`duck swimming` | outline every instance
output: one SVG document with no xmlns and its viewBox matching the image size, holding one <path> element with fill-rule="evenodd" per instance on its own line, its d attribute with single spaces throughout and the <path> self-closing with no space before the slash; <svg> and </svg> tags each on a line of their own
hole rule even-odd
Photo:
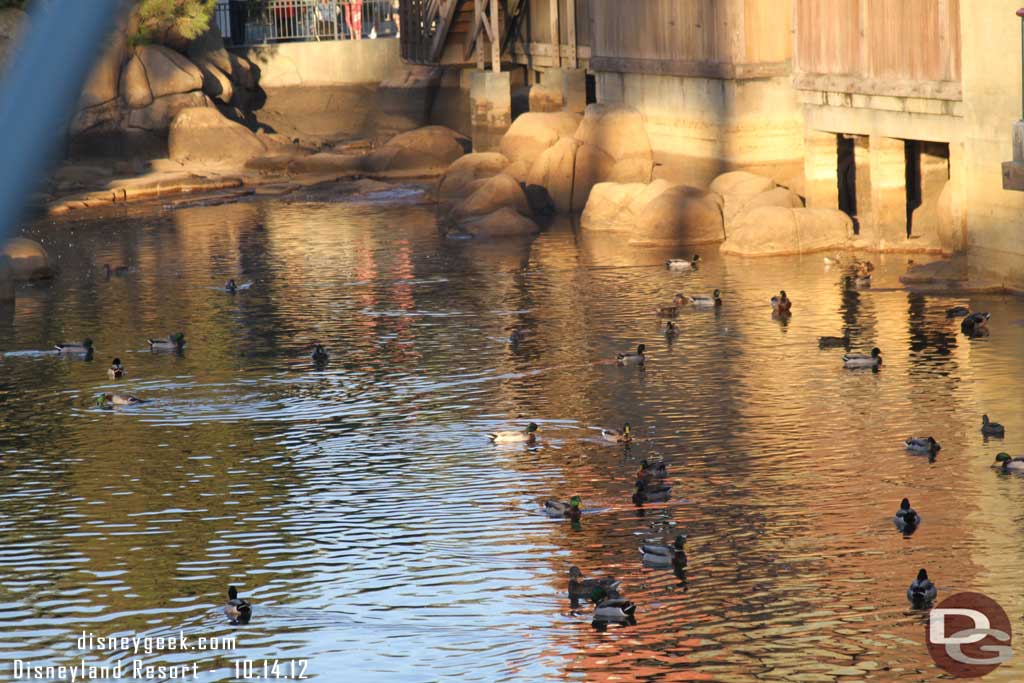
<svg viewBox="0 0 1024 683">
<path fill-rule="evenodd" d="M 124 406 L 137 405 L 146 401 L 129 394 L 104 393 L 97 396 L 97 404 L 99 407 Z"/>
<path fill-rule="evenodd" d="M 119 358 L 114 358 L 110 367 L 107 372 L 109 379 L 120 379 L 124 376 L 125 372 L 124 368 Z"/>
<path fill-rule="evenodd" d="M 628 365 L 633 364 L 640 365 L 644 365 L 646 359 L 645 354 L 646 348 L 644 344 L 639 344 L 635 353 L 619 353 L 616 358 L 618 365 Z"/>
<path fill-rule="evenodd" d="M 676 294 L 673 298 L 673 305 L 669 306 L 663 306 L 656 309 L 656 312 L 659 317 L 676 317 L 679 313 L 680 304 L 685 303 L 686 299 L 683 294 Z"/>
<path fill-rule="evenodd" d="M 590 599 L 595 589 L 600 588 L 609 593 L 617 590 L 622 582 L 611 577 L 593 578 L 585 579 L 580 569 L 576 566 L 572 566 L 569 571 L 568 594 L 570 600 Z"/>
<path fill-rule="evenodd" d="M 779 295 L 772 297 L 770 301 L 773 311 L 778 314 L 790 314 L 792 303 L 784 290 L 781 290 Z"/>
<path fill-rule="evenodd" d="M 251 288 L 253 283 L 251 281 L 238 285 L 234 279 L 229 279 L 225 285 L 224 291 L 231 294 L 241 291 L 247 290 Z"/>
<path fill-rule="evenodd" d="M 61 354 L 79 354 L 92 355 L 94 351 L 93 343 L 91 339 L 87 338 L 81 342 L 68 342 L 56 344 L 55 349 Z"/>
<path fill-rule="evenodd" d="M 915 529 L 920 523 L 921 519 L 917 512 L 913 510 L 908 499 L 904 498 L 901 502 L 900 506 L 894 518 L 894 522 L 898 529 L 902 531 L 906 530 Z"/>
<path fill-rule="evenodd" d="M 715 289 L 710 297 L 701 295 L 685 297 L 686 301 L 692 306 L 705 308 L 722 306 L 721 294 L 719 289 Z"/>
<path fill-rule="evenodd" d="M 581 516 L 582 500 L 579 495 L 574 495 L 568 502 L 564 502 L 556 500 L 548 500 L 544 502 L 545 513 L 550 517 L 557 518 L 567 518 L 573 521 L 579 521 Z"/>
<path fill-rule="evenodd" d="M 314 363 L 320 364 L 325 363 L 329 360 L 329 355 L 322 344 L 318 343 L 314 345 L 314 349 L 311 356 Z"/>
<path fill-rule="evenodd" d="M 920 438 L 910 437 L 904 443 L 906 450 L 910 452 L 917 453 L 934 454 L 941 450 L 941 446 L 933 437 Z"/>
<path fill-rule="evenodd" d="M 690 260 L 682 259 L 669 259 L 666 263 L 666 267 L 670 270 L 684 271 L 693 270 L 698 267 L 698 263 L 701 259 L 700 255 L 694 254 Z"/>
<path fill-rule="evenodd" d="M 532 443 L 536 442 L 536 434 L 540 427 L 535 423 L 531 422 L 525 429 L 518 431 L 500 431 L 486 435 L 496 444 L 509 443 L 519 443 L 523 442 Z"/>
<path fill-rule="evenodd" d="M 641 462 L 641 466 L 637 473 L 637 478 L 646 480 L 659 479 L 663 479 L 668 476 L 667 465 L 664 461 L 659 461 L 652 464 L 645 459 Z"/>
<path fill-rule="evenodd" d="M 937 596 L 937 589 L 934 584 L 930 581 L 926 570 L 922 568 L 919 571 L 916 580 L 911 583 L 907 591 L 907 595 L 908 599 L 916 609 L 921 609 L 934 601 Z"/>
<path fill-rule="evenodd" d="M 667 339 L 671 339 L 677 336 L 678 332 L 677 326 L 671 321 L 667 321 L 664 331 L 664 334 Z"/>
<path fill-rule="evenodd" d="M 152 351 L 170 351 L 168 350 L 178 351 L 182 349 L 185 344 L 185 337 L 184 333 L 178 332 L 168 336 L 167 338 L 149 339 L 147 341 Z"/>
<path fill-rule="evenodd" d="M 880 349 L 876 347 L 871 350 L 871 355 L 857 354 L 846 354 L 842 357 L 845 367 L 853 369 L 860 368 L 871 368 L 881 366 L 883 362 Z"/>
<path fill-rule="evenodd" d="M 237 589 L 233 586 L 229 586 L 228 593 L 228 600 L 225 604 L 223 609 L 224 613 L 233 625 L 248 624 L 251 619 L 252 613 L 252 605 L 245 600 L 238 597 Z"/>
<path fill-rule="evenodd" d="M 1024 456 L 1011 457 L 1008 453 L 1002 452 L 996 456 L 993 466 L 1001 469 L 1004 471 L 1024 471 Z"/>
<path fill-rule="evenodd" d="M 664 543 L 645 543 L 641 544 L 642 560 L 645 564 L 659 566 L 672 566 L 677 569 L 685 568 L 687 564 L 687 559 L 684 549 L 684 545 L 687 538 L 686 534 L 679 534 L 672 545 Z"/>
<path fill-rule="evenodd" d="M 635 604 L 616 593 L 612 593 L 601 587 L 597 587 L 591 593 L 588 599 L 596 605 L 593 615 L 593 621 L 611 623 L 628 623 L 633 621 L 636 608 Z"/>
<path fill-rule="evenodd" d="M 628 442 L 632 440 L 630 423 L 625 422 L 621 431 L 612 429 L 602 429 L 601 432 L 602 438 L 607 441 L 620 443 L 624 442 Z"/>
<path fill-rule="evenodd" d="M 1005 429 L 1002 424 L 990 421 L 988 416 L 986 413 L 982 418 L 982 424 L 981 431 L 983 435 L 992 437 L 1003 438 L 1005 435 Z"/>
<path fill-rule="evenodd" d="M 665 502 L 669 500 L 672 486 L 667 484 L 649 483 L 643 479 L 637 479 L 635 491 L 632 496 L 632 500 L 635 505 L 640 506 L 646 503 L 650 503 Z"/>
<path fill-rule="evenodd" d="M 977 312 L 966 316 L 961 322 L 961 329 L 964 334 L 970 336 L 982 336 L 988 332 L 987 324 L 990 318 L 990 314 L 986 312 Z"/>
</svg>

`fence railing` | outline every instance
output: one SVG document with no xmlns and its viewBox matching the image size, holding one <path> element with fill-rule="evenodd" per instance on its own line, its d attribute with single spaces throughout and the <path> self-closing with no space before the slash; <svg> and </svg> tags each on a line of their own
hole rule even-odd
<svg viewBox="0 0 1024 683">
<path fill-rule="evenodd" d="M 214 18 L 226 42 L 231 45 L 255 45 L 273 42 L 328 40 L 354 40 L 398 37 L 400 30 L 398 0 L 220 0 L 216 6 Z"/>
</svg>

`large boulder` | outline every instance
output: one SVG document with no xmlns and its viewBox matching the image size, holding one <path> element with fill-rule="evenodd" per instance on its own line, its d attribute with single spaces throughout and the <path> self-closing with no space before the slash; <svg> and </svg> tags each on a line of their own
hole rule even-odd
<svg viewBox="0 0 1024 683">
<path fill-rule="evenodd" d="M 773 190 L 777 186 L 771 178 L 744 171 L 732 171 L 717 176 L 711 183 L 709 189 L 723 198 L 723 213 L 727 232 L 730 232 L 736 217 L 746 209 L 748 204 L 753 198 Z M 782 206 L 782 204 L 762 204 L 766 205 L 775 205 Z"/>
<path fill-rule="evenodd" d="M 697 188 L 683 185 L 671 186 L 652 199 L 639 211 L 629 240 L 631 244 L 656 244 L 660 245 L 693 244 L 705 244 L 721 242 L 725 237 L 722 214 L 717 201 L 713 196 Z"/>
<path fill-rule="evenodd" d="M 524 216 L 511 207 L 504 207 L 484 215 L 475 217 L 460 222 L 457 227 L 448 232 L 448 236 L 470 236 L 476 238 L 493 238 L 530 236 L 539 232 L 539 227 L 530 219 Z"/>
<path fill-rule="evenodd" d="M 396 172 L 413 173 L 420 175 L 440 175 L 457 159 L 462 156 L 469 142 L 457 132 L 442 126 L 428 126 L 396 135 L 380 148 L 367 155 L 365 163 L 368 171 L 376 173 Z"/>
<path fill-rule="evenodd" d="M 154 98 L 158 98 L 167 95 L 183 93 L 201 89 L 203 82 L 202 74 L 197 66 L 180 53 L 161 45 L 143 45 L 135 49 L 135 53 L 144 68 L 150 89 Z"/>
<path fill-rule="evenodd" d="M 212 103 L 201 91 L 168 95 L 154 99 L 150 105 L 142 108 L 130 110 L 125 121 L 125 127 L 146 130 L 162 135 L 166 134 L 175 116 L 181 111 L 188 108 L 211 107 Z"/>
<path fill-rule="evenodd" d="M 653 171 L 653 155 L 643 115 L 635 109 L 614 105 L 591 104 L 587 106 L 586 113 L 574 137 L 581 145 L 576 155 L 572 209 L 577 210 L 585 208 L 591 189 L 597 184 L 603 182 L 634 183 L 650 183 Z"/>
<path fill-rule="evenodd" d="M 230 79 L 227 74 L 211 62 L 205 61 L 201 61 L 196 64 L 201 71 L 203 80 L 202 87 L 202 91 L 211 98 L 217 99 L 226 104 L 230 104 L 234 94 L 234 89 Z"/>
<path fill-rule="evenodd" d="M 466 196 L 464 191 L 468 184 L 475 180 L 492 177 L 502 172 L 509 164 L 509 160 L 501 153 L 486 152 L 466 154 L 453 162 L 439 181 L 437 192 L 437 199 L 442 202 L 449 201 Z"/>
<path fill-rule="evenodd" d="M 557 210 L 567 212 L 572 209 L 572 200 L 575 165 L 579 142 L 570 138 L 562 138 L 551 147 L 541 153 L 531 168 L 526 182 L 531 185 L 538 185 L 546 188 Z"/>
<path fill-rule="evenodd" d="M 581 228 L 594 231 L 630 231 L 635 224 L 640 213 L 650 201 L 670 188 L 672 184 L 662 178 L 650 183 L 621 183 L 605 182 L 594 185 L 580 219 Z"/>
<path fill-rule="evenodd" d="M 119 30 L 112 33 L 106 47 L 94 66 L 86 83 L 80 95 L 78 107 L 83 109 L 103 104 L 118 98 L 121 72 L 128 57 L 127 38 L 123 31 Z"/>
<path fill-rule="evenodd" d="M 507 174 L 501 173 L 483 181 L 478 188 L 462 201 L 455 204 L 450 213 L 450 219 L 460 223 L 470 218 L 483 216 L 507 207 L 527 217 L 531 216 L 531 211 L 528 199 L 521 185 L 513 178 Z"/>
<path fill-rule="evenodd" d="M 13 238 L 5 242 L 0 253 L 0 259 L 7 258 L 11 269 L 11 275 L 15 281 L 29 281 L 52 278 L 54 274 L 49 257 L 44 247 L 38 242 L 25 238 Z"/>
<path fill-rule="evenodd" d="M 212 107 L 182 109 L 174 118 L 170 126 L 168 144 L 170 159 L 179 162 L 200 161 L 215 162 L 243 162 L 266 153 L 266 146 L 255 134 L 240 124 L 230 121 Z"/>
<path fill-rule="evenodd" d="M 291 159 L 287 166 L 288 172 L 295 174 L 355 174 L 361 171 L 363 167 L 363 159 L 360 155 L 342 154 L 326 152 Z M 251 163 L 246 166 L 259 168 L 261 164 Z"/>
<path fill-rule="evenodd" d="M 228 52 L 225 48 L 223 38 L 216 22 L 211 20 L 209 27 L 205 32 L 189 43 L 186 53 L 190 60 L 198 65 L 205 63 L 212 65 L 223 73 L 230 75 L 234 69 Z"/>
<path fill-rule="evenodd" d="M 822 209 L 771 207 L 760 207 L 744 213 L 739 217 L 725 242 L 720 247 L 721 253 L 748 256 L 786 255 L 839 250 L 849 247 L 853 238 L 853 223 L 848 215 L 836 209 Z"/>
<path fill-rule="evenodd" d="M 120 96 L 130 108 L 141 108 L 149 105 L 153 100 L 153 94 L 150 88 L 145 69 L 138 55 L 134 54 L 123 67 L 120 80 Z"/>
<path fill-rule="evenodd" d="M 501 152 L 512 162 L 523 162 L 528 171 L 541 154 L 563 137 L 572 137 L 581 123 L 578 115 L 566 112 L 527 112 L 515 119 L 509 129 L 502 138 L 500 145 Z"/>
</svg>

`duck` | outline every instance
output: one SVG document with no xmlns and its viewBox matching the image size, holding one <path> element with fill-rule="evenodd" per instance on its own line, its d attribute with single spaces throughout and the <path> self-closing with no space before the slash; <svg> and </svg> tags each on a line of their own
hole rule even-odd
<svg viewBox="0 0 1024 683">
<path fill-rule="evenodd" d="M 679 309 L 681 304 L 685 303 L 686 297 L 681 294 L 676 294 L 673 298 L 673 305 L 659 307 L 656 311 L 657 315 L 661 317 L 676 317 L 679 313 Z"/>
<path fill-rule="evenodd" d="M 970 309 L 965 306 L 956 306 L 946 310 L 946 317 L 949 318 L 963 317 L 970 314 Z"/>
<path fill-rule="evenodd" d="M 687 558 L 685 553 L 684 546 L 687 537 L 686 534 L 678 534 L 673 544 L 648 542 L 641 545 L 642 561 L 647 564 L 660 565 L 671 565 L 678 569 L 685 568 L 687 564 Z"/>
<path fill-rule="evenodd" d="M 574 495 L 568 502 L 564 502 L 556 500 L 548 500 L 544 502 L 544 511 L 549 517 L 558 518 L 567 518 L 573 521 L 579 521 L 581 516 L 582 504 L 582 498 L 578 495 Z"/>
<path fill-rule="evenodd" d="M 127 266 L 123 265 L 112 267 L 109 263 L 105 263 L 103 267 L 105 272 L 106 279 L 110 279 L 111 275 L 118 276 L 122 276 L 130 272 L 131 269 Z"/>
<path fill-rule="evenodd" d="M 606 429 L 601 429 L 601 434 L 604 440 L 619 443 L 628 442 L 632 440 L 630 423 L 626 422 L 623 426 L 622 430 Z"/>
<path fill-rule="evenodd" d="M 586 599 L 590 599 L 594 591 L 599 588 L 609 593 L 617 590 L 622 582 L 611 577 L 591 578 L 584 578 L 580 569 L 576 566 L 572 566 L 569 571 L 568 593 L 570 600 Z"/>
<path fill-rule="evenodd" d="M 181 332 L 170 334 L 167 338 L 151 339 L 147 340 L 151 350 L 181 350 L 185 343 L 185 335 Z"/>
<path fill-rule="evenodd" d="M 136 405 L 147 401 L 128 394 L 104 393 L 97 396 L 97 405 L 101 407 L 114 406 L 123 406 Z"/>
<path fill-rule="evenodd" d="M 982 422 L 981 431 L 983 435 L 1001 438 L 1005 437 L 1005 429 L 1003 425 L 995 422 L 991 422 L 987 414 L 982 416 Z"/>
<path fill-rule="evenodd" d="M 933 602 L 937 596 L 937 588 L 928 577 L 927 571 L 923 568 L 919 570 L 916 580 L 912 582 L 908 588 L 907 593 L 908 600 L 913 604 L 915 608 L 921 608 Z"/>
<path fill-rule="evenodd" d="M 719 289 L 715 289 L 710 297 L 701 295 L 684 297 L 690 305 L 697 307 L 720 307 L 722 304 L 721 294 Z"/>
<path fill-rule="evenodd" d="M 633 503 L 638 506 L 649 503 L 665 502 L 669 500 L 672 486 L 665 484 L 648 483 L 643 479 L 636 480 L 636 487 L 632 499 Z"/>
<path fill-rule="evenodd" d="M 791 301 L 786 294 L 785 290 L 781 290 L 778 296 L 773 296 L 770 301 L 773 311 L 778 314 L 786 314 L 790 313 L 791 307 Z"/>
<path fill-rule="evenodd" d="M 322 344 L 316 342 L 311 357 L 315 364 L 326 363 L 329 359 L 329 355 Z"/>
<path fill-rule="evenodd" d="M 251 619 L 252 613 L 252 607 L 250 603 L 244 599 L 238 597 L 238 593 L 235 586 L 229 586 L 228 591 L 228 600 L 225 604 L 223 610 L 232 625 L 248 624 Z"/>
<path fill-rule="evenodd" d="M 641 462 L 641 466 L 637 473 L 637 478 L 646 480 L 657 479 L 663 479 L 668 476 L 667 465 L 664 461 L 659 461 L 655 463 L 651 463 L 645 459 Z"/>
<path fill-rule="evenodd" d="M 508 345 L 515 346 L 522 342 L 525 338 L 525 334 L 521 330 L 517 329 L 513 329 L 508 338 Z"/>
<path fill-rule="evenodd" d="M 858 275 L 870 275 L 875 269 L 874 264 L 870 261 L 855 260 L 852 265 Z"/>
<path fill-rule="evenodd" d="M 616 593 L 612 593 L 601 587 L 597 587 L 590 593 L 589 600 L 595 604 L 595 609 L 593 615 L 593 622 L 610 622 L 614 623 L 631 622 L 634 618 L 636 607 L 634 603 Z"/>
<path fill-rule="evenodd" d="M 932 436 L 922 438 L 914 437 L 908 438 L 904 443 L 906 451 L 915 453 L 921 453 L 934 454 L 941 450 L 941 446 Z"/>
<path fill-rule="evenodd" d="M 676 325 L 671 321 L 667 321 L 664 331 L 664 334 L 667 339 L 672 339 L 676 337 L 678 333 L 678 329 Z"/>
<path fill-rule="evenodd" d="M 225 285 L 224 290 L 228 293 L 233 294 L 239 291 L 245 291 L 252 287 L 252 281 L 238 285 L 234 279 L 229 279 Z"/>
<path fill-rule="evenodd" d="M 109 379 L 120 379 L 124 376 L 125 372 L 124 368 L 119 358 L 114 358 L 110 367 L 107 372 Z"/>
<path fill-rule="evenodd" d="M 898 510 L 894 518 L 894 523 L 901 531 L 916 528 L 920 523 L 921 519 L 917 512 L 913 510 L 908 499 L 904 498 L 901 502 Z"/>
<path fill-rule="evenodd" d="M 697 269 L 698 264 L 701 259 L 700 255 L 694 254 L 690 260 L 682 259 L 669 259 L 666 263 L 666 267 L 670 270 L 686 271 Z"/>
<path fill-rule="evenodd" d="M 1024 456 L 1011 457 L 1011 456 L 1003 451 L 996 456 L 993 466 L 1001 469 L 1004 471 L 1024 471 Z"/>
<path fill-rule="evenodd" d="M 91 355 L 94 351 L 93 341 L 87 337 L 81 342 L 68 342 L 56 344 L 54 348 L 61 354 L 82 354 Z"/>
<path fill-rule="evenodd" d="M 851 342 L 849 334 L 842 336 L 820 336 L 818 340 L 819 348 L 840 348 L 840 347 L 849 349 Z"/>
<path fill-rule="evenodd" d="M 876 347 L 871 350 L 870 355 L 858 354 L 846 354 L 842 357 L 845 368 L 872 368 L 881 366 L 883 362 L 880 349 Z"/>
<path fill-rule="evenodd" d="M 976 312 L 968 315 L 961 320 L 961 329 L 964 334 L 971 336 L 982 335 L 987 332 L 987 325 L 990 318 L 990 314 L 986 312 Z"/>
<path fill-rule="evenodd" d="M 487 435 L 495 444 L 510 443 L 519 443 L 523 442 L 532 443 L 536 442 L 536 434 L 540 427 L 535 422 L 530 422 L 525 429 L 517 431 L 498 431 Z"/>
<path fill-rule="evenodd" d="M 646 360 L 645 354 L 646 346 L 640 343 L 637 347 L 636 352 L 632 353 L 618 353 L 616 360 L 619 365 L 629 365 L 631 364 L 644 365 Z"/>
</svg>

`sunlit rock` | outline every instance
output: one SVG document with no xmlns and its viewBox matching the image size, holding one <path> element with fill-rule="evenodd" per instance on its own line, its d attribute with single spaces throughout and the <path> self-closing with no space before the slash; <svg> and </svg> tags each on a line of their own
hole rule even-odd
<svg viewBox="0 0 1024 683">
<path fill-rule="evenodd" d="M 471 153 L 463 156 L 452 163 L 445 172 L 438 184 L 437 195 L 438 200 L 444 202 L 467 196 L 465 190 L 468 184 L 475 180 L 490 178 L 502 172 L 509 164 L 509 160 L 503 155 L 499 153 Z"/>
<path fill-rule="evenodd" d="M 523 162 L 527 172 L 544 151 L 551 147 L 563 137 L 573 137 L 581 121 L 578 115 L 566 112 L 529 112 L 518 116 L 500 142 L 501 151 L 512 163 Z"/>
<path fill-rule="evenodd" d="M 529 236 L 539 232 L 538 226 L 530 219 L 524 216 L 511 207 L 503 207 L 490 213 L 464 220 L 448 232 L 449 237 L 454 236 L 464 236 L 478 238 L 492 238 Z"/>
<path fill-rule="evenodd" d="M 848 215 L 836 209 L 814 208 L 789 208 L 772 206 L 756 208 L 739 216 L 727 238 L 720 248 L 721 253 L 748 256 L 763 256 L 797 254 L 845 249 L 849 247 L 853 238 L 853 223 Z"/>
<path fill-rule="evenodd" d="M 180 163 L 190 161 L 222 161 L 243 163 L 266 152 L 266 147 L 256 135 L 242 125 L 229 120 L 214 108 L 202 107 L 181 110 L 174 118 L 171 124 L 168 141 L 169 155 L 171 159 Z"/>
<path fill-rule="evenodd" d="M 464 199 L 453 206 L 449 215 L 451 219 L 459 223 L 478 217 L 490 214 L 507 207 L 523 216 L 531 216 L 531 211 L 528 199 L 521 185 L 509 175 L 502 173 L 483 181 L 475 191 Z"/>
<path fill-rule="evenodd" d="M 653 155 L 643 115 L 636 110 L 623 106 L 592 104 L 587 107 L 585 115 L 574 137 L 581 145 L 576 154 L 572 199 L 572 208 L 576 211 L 585 207 L 592 188 L 598 183 L 610 181 L 624 183 L 650 183 L 653 171 Z"/>
<path fill-rule="evenodd" d="M 587 230 L 628 232 L 628 242 L 636 244 L 698 244 L 720 242 L 724 237 L 720 208 L 714 196 L 697 188 L 683 185 L 675 185 L 660 179 L 650 183 L 601 183 L 594 186 L 581 218 L 581 227 Z"/>
<path fill-rule="evenodd" d="M 440 175 L 457 159 L 464 155 L 469 142 L 457 132 L 442 126 L 428 126 L 396 135 L 381 147 L 370 153 L 365 160 L 365 169 L 370 172 L 415 172 L 422 175 Z"/>
<path fill-rule="evenodd" d="M 556 208 L 561 211 L 570 211 L 572 207 L 573 180 L 577 151 L 581 143 L 571 138 L 562 138 L 551 147 L 541 153 L 531 168 L 527 180 L 528 184 L 541 186 L 546 188 Z"/>
</svg>

